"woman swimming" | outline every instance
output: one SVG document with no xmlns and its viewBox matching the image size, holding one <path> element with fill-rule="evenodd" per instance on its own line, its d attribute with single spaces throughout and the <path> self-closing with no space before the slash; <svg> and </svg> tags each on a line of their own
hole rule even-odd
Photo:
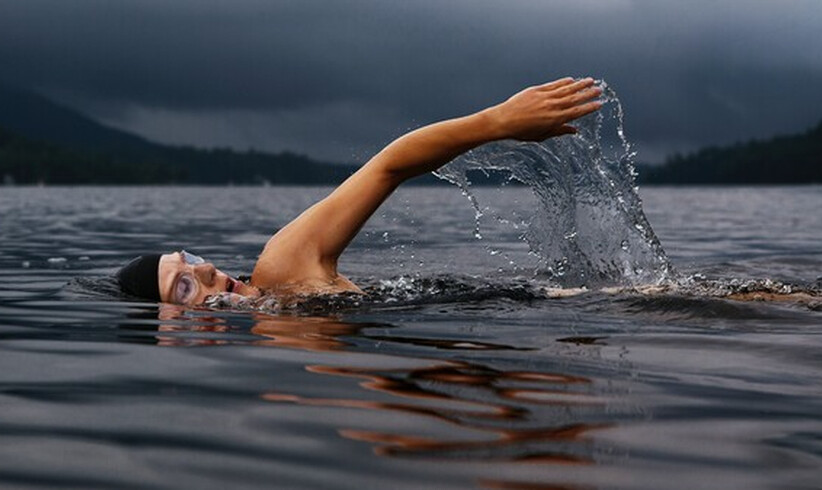
<svg viewBox="0 0 822 490">
<path fill-rule="evenodd" d="M 552 82 L 527 88 L 502 103 L 467 116 L 440 122 L 417 129 L 393 141 L 325 198 L 312 206 L 271 237 L 260 255 L 248 284 L 232 278 L 201 258 L 185 252 L 146 255 L 136 258 L 116 273 L 122 292 L 140 298 L 177 304 L 194 305 L 203 303 L 208 296 L 226 292 L 258 297 L 263 292 L 276 295 L 302 295 L 362 292 L 355 284 L 337 272 L 337 260 L 368 219 L 400 184 L 413 177 L 436 170 L 461 154 L 483 144 L 504 139 L 537 141 L 577 132 L 570 122 L 599 109 L 602 104 L 597 99 L 602 92 L 592 79 L 563 78 Z"/>
</svg>

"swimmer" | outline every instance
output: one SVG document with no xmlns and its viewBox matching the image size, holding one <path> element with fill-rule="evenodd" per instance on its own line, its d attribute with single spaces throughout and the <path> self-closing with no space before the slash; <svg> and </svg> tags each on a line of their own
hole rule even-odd
<svg viewBox="0 0 822 490">
<path fill-rule="evenodd" d="M 603 93 L 592 78 L 577 79 L 565 78 L 527 88 L 499 104 L 467 116 L 443 121 L 414 130 L 389 144 L 325 198 L 312 206 L 272 236 L 261 253 L 248 283 L 232 278 L 208 262 L 185 251 L 139 256 L 116 273 L 122 291 L 130 296 L 159 302 L 189 305 L 202 304 L 207 297 L 226 292 L 252 297 L 265 293 L 281 296 L 332 294 L 346 292 L 362 293 L 361 289 L 337 271 L 339 257 L 368 219 L 399 185 L 409 179 L 437 169 L 463 153 L 483 144 L 499 140 L 539 141 L 577 132 L 569 123 L 599 109 L 602 104 L 597 98 Z"/>
</svg>

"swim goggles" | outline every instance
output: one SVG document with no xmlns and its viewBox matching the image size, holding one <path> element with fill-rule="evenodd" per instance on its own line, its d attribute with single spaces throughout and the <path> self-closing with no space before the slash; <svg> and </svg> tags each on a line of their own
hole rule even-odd
<svg viewBox="0 0 822 490">
<path fill-rule="evenodd" d="M 187 304 L 194 300 L 197 296 L 199 291 L 199 283 L 192 274 L 186 272 L 180 275 L 174 287 L 173 294 L 174 302 L 178 304 Z M 196 255 L 190 253 L 182 249 L 179 253 L 185 263 L 192 266 L 207 263 L 204 259 Z"/>
<path fill-rule="evenodd" d="M 203 258 L 196 255 L 190 253 L 184 250 L 182 250 L 179 252 L 183 260 L 186 264 L 193 265 L 197 265 L 202 264 L 206 262 Z"/>
</svg>

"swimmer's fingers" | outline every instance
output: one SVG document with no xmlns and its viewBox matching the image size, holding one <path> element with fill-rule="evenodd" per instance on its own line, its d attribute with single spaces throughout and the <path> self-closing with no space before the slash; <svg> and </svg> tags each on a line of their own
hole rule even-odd
<svg viewBox="0 0 822 490">
<path fill-rule="evenodd" d="M 567 108 L 575 106 L 600 96 L 602 93 L 602 89 L 598 87 L 593 87 L 577 92 L 565 97 L 558 102 L 558 106 L 562 108 Z"/>
<path fill-rule="evenodd" d="M 552 91 L 561 87 L 574 83 L 574 78 L 570 77 L 566 77 L 554 81 L 533 87 L 535 89 L 541 91 Z"/>
<path fill-rule="evenodd" d="M 543 141 L 548 139 L 554 137 L 565 135 L 572 135 L 578 132 L 576 128 L 569 125 L 566 124 L 553 128 L 540 134 L 536 136 L 531 140 L 536 141 Z"/>
<path fill-rule="evenodd" d="M 555 133 L 556 135 L 575 134 L 578 132 L 576 128 L 572 126 L 566 124 L 561 126 L 557 129 Z"/>
<path fill-rule="evenodd" d="M 561 112 L 568 122 L 569 121 L 579 118 L 596 111 L 602 107 L 602 102 L 598 101 L 594 101 L 583 104 L 576 105 Z"/>
<path fill-rule="evenodd" d="M 550 91 L 550 96 L 553 98 L 563 98 L 584 90 L 594 85 L 595 81 L 591 77 L 579 80 L 572 83 L 563 85 Z"/>
<path fill-rule="evenodd" d="M 578 130 L 574 127 L 566 124 L 558 127 L 553 130 L 549 133 L 547 133 L 543 139 L 546 139 L 550 137 L 557 136 L 572 134 L 576 134 Z"/>
</svg>

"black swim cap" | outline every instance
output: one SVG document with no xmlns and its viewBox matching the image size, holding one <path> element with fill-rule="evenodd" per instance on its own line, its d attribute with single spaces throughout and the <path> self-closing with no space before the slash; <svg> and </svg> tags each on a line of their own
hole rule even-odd
<svg viewBox="0 0 822 490">
<path fill-rule="evenodd" d="M 158 270 L 161 254 L 148 254 L 137 257 L 118 271 L 116 275 L 120 287 L 123 292 L 132 296 L 155 301 L 161 301 L 158 274 Z"/>
</svg>

